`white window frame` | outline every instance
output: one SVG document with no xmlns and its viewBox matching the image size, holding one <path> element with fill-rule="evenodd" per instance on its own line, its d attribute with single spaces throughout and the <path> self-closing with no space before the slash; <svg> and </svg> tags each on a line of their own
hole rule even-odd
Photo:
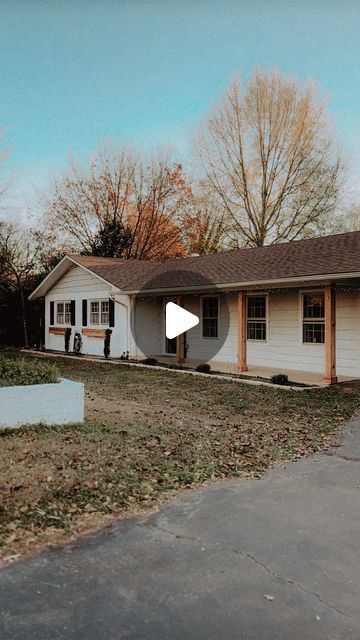
<svg viewBox="0 0 360 640">
<path fill-rule="evenodd" d="M 57 300 L 59 301 L 54 301 L 55 311 L 55 316 L 54 321 L 55 319 L 55 326 L 67 326 L 71 325 L 71 301 L 69 300 Z M 59 305 L 62 304 L 63 306 L 63 312 L 62 314 L 63 318 L 62 322 L 58 321 L 58 305 Z M 66 311 L 66 305 L 69 305 L 69 311 Z M 67 322 L 66 317 L 68 315 L 69 320 Z"/>
<path fill-rule="evenodd" d="M 220 328 L 221 306 L 221 301 L 219 295 L 209 295 L 203 294 L 205 295 L 201 295 L 200 300 L 201 307 L 200 311 L 201 331 L 201 336 L 202 340 L 209 341 L 220 340 Z M 203 311 L 203 305 L 204 307 L 203 300 L 206 299 L 217 299 L 218 303 L 217 327 L 217 337 L 208 336 L 204 336 L 203 331 L 203 322 L 204 318 Z"/>
<path fill-rule="evenodd" d="M 110 318 L 109 316 L 110 310 L 110 304 L 108 298 L 101 298 L 97 299 L 92 299 L 88 301 L 88 311 L 89 325 L 93 327 L 101 327 L 105 326 L 108 327 Z M 93 323 L 91 317 L 93 313 L 98 313 L 99 318 L 99 322 Z M 98 312 L 91 312 L 91 305 L 95 302 L 98 306 Z M 102 311 L 102 304 L 107 302 L 109 306 L 107 312 Z M 103 322 L 103 314 L 107 313 L 107 322 Z"/>
<path fill-rule="evenodd" d="M 307 290 L 302 290 L 299 292 L 300 308 L 300 344 L 304 346 L 309 346 L 312 348 L 323 348 L 325 343 L 325 293 L 324 289 L 311 289 Z M 324 317 L 320 319 L 315 318 L 311 319 L 304 319 L 304 295 L 316 295 L 321 293 L 324 297 Z M 304 342 L 304 325 L 305 323 L 309 324 L 320 323 L 324 325 L 324 342 Z"/>
<path fill-rule="evenodd" d="M 269 310 L 270 307 L 269 302 L 269 292 L 257 292 L 255 293 L 250 293 L 246 295 L 246 336 L 247 342 L 258 344 L 266 344 L 269 340 L 270 315 Z M 253 298 L 256 297 L 261 297 L 265 298 L 265 320 L 261 319 L 252 318 L 248 319 L 248 298 Z M 264 322 L 265 324 L 266 337 L 264 341 L 263 339 L 248 338 L 248 322 Z"/>
</svg>

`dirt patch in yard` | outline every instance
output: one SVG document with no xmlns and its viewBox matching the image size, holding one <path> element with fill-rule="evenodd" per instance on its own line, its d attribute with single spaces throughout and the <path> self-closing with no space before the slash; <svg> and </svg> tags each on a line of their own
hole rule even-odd
<svg viewBox="0 0 360 640">
<path fill-rule="evenodd" d="M 47 427 L 41 425 L 3 432 L 0 437 L 0 553 L 3 561 L 11 561 L 49 544 L 56 544 L 109 521 L 115 516 L 128 514 L 160 503 L 175 491 L 218 479 L 259 476 L 278 461 L 296 458 L 326 447 L 334 441 L 338 427 L 359 409 L 359 389 L 331 388 L 305 391 L 300 393 L 207 378 L 178 375 L 174 372 L 152 370 L 116 365 L 63 359 L 57 361 L 63 376 L 84 382 L 86 389 L 86 422 L 82 425 Z"/>
</svg>

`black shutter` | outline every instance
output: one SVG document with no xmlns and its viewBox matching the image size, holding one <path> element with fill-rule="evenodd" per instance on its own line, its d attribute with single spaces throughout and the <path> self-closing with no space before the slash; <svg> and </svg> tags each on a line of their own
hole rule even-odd
<svg viewBox="0 0 360 640">
<path fill-rule="evenodd" d="M 70 305 L 71 305 L 70 309 L 71 313 L 71 326 L 74 326 L 76 322 L 75 317 L 75 300 L 71 300 Z"/>
<path fill-rule="evenodd" d="M 82 301 L 82 326 L 85 327 L 87 326 L 87 301 L 88 300 L 84 299 Z"/>
<path fill-rule="evenodd" d="M 54 302 L 52 301 L 50 301 L 50 325 L 54 325 Z"/>
<path fill-rule="evenodd" d="M 110 327 L 114 327 L 115 325 L 115 307 L 114 300 L 110 299 L 109 300 L 109 325 Z"/>
</svg>

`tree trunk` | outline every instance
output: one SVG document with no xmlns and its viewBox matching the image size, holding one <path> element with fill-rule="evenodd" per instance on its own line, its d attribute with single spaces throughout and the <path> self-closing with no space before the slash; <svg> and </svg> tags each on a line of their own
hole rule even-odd
<svg viewBox="0 0 360 640">
<path fill-rule="evenodd" d="M 23 328 L 24 346 L 27 347 L 29 346 L 28 339 L 27 319 L 26 316 L 26 307 L 25 302 L 24 293 L 22 288 L 20 288 L 20 294 L 21 312 Z"/>
</svg>

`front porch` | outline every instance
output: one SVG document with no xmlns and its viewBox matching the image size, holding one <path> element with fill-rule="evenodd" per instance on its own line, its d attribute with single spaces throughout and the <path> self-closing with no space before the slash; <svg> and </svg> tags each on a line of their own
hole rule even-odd
<svg viewBox="0 0 360 640">
<path fill-rule="evenodd" d="M 277 368 L 256 366 L 249 366 L 247 370 L 239 373 L 235 364 L 218 361 L 211 361 L 211 370 L 214 374 L 217 372 L 245 376 L 251 378 L 261 378 L 269 380 L 271 377 L 280 373 L 287 375 L 290 381 L 301 384 L 320 386 L 327 386 L 331 383 L 324 380 L 324 375 L 319 373 L 299 371 L 292 369 Z M 176 356 L 162 355 L 154 355 L 159 362 L 169 364 L 177 364 L 177 360 Z M 183 366 L 192 368 L 196 368 L 199 364 L 203 364 L 204 360 L 187 358 Z M 337 382 L 344 382 L 354 379 L 350 376 L 345 376 L 337 375 Z"/>
<path fill-rule="evenodd" d="M 202 363 L 209 363 L 212 370 L 254 378 L 258 377 L 268 379 L 277 374 L 286 374 L 290 380 L 298 383 L 323 386 L 360 378 L 360 338 L 358 324 L 360 309 L 359 287 L 353 287 L 344 282 L 341 286 L 330 283 L 321 283 L 315 287 L 311 282 L 302 287 L 296 286 L 278 289 L 257 289 L 219 293 L 214 339 L 204 335 L 202 300 L 205 296 L 177 296 L 177 304 L 200 316 L 200 323 L 186 335 L 179 336 L 176 341 L 176 352 L 163 354 L 159 340 L 160 350 L 152 349 L 152 355 L 161 362 L 179 364 L 193 368 Z M 219 344 L 218 352 L 211 354 L 210 348 L 217 340 Z M 229 326 L 224 321 L 224 307 L 228 308 Z M 254 304 L 254 300 L 260 300 L 261 304 Z"/>
</svg>

